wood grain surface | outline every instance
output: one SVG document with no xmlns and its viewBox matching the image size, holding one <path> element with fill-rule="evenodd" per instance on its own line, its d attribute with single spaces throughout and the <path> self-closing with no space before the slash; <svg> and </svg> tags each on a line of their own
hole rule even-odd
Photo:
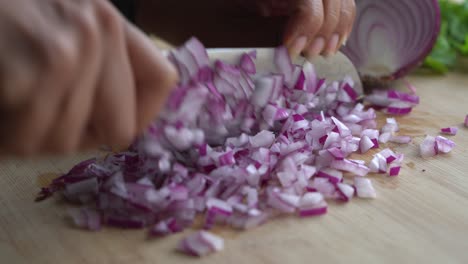
<svg viewBox="0 0 468 264">
<path fill-rule="evenodd" d="M 401 125 L 401 134 L 414 135 L 414 142 L 406 146 L 388 145 L 407 156 L 400 177 L 390 178 L 381 175 L 371 176 L 378 193 L 378 198 L 374 200 L 353 199 L 348 205 L 331 203 L 328 214 L 322 217 L 307 219 L 286 217 L 272 221 L 258 228 L 245 232 L 233 231 L 227 228 L 219 228 L 214 231 L 225 238 L 226 250 L 202 259 L 187 257 L 173 251 L 177 242 L 185 233 L 157 240 L 147 240 L 144 230 L 123 230 L 108 228 L 96 233 L 75 229 L 65 215 L 67 206 L 56 198 L 40 203 L 32 202 L 39 187 L 58 174 L 66 171 L 75 163 L 97 153 L 91 153 L 65 158 L 48 158 L 32 161 L 0 160 L 0 263 L 68 264 L 171 263 L 409 263 L 468 263 L 468 129 L 463 127 L 462 122 L 468 111 L 468 76 L 453 74 L 444 77 L 430 76 L 413 76 L 409 79 L 417 86 L 422 102 L 410 116 L 397 118 Z M 425 160 L 418 156 L 418 145 L 426 134 L 436 135 L 441 127 L 456 125 L 460 127 L 459 134 L 453 138 L 457 146 L 451 154 Z"/>
</svg>

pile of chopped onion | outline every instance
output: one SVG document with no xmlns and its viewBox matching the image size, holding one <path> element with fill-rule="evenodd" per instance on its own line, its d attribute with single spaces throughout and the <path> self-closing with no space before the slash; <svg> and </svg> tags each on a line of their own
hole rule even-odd
<svg viewBox="0 0 468 264">
<path fill-rule="evenodd" d="M 81 204 L 82 208 L 70 211 L 76 225 L 96 231 L 104 225 L 126 228 L 148 228 L 151 236 L 166 236 L 191 227 L 197 215 L 203 215 L 204 229 L 208 230 L 218 223 L 240 229 L 248 229 L 262 224 L 277 214 L 295 214 L 301 217 L 325 215 L 330 201 L 348 202 L 355 196 L 363 198 L 376 198 L 376 193 L 369 178 L 364 177 L 369 173 L 385 173 L 392 177 L 398 175 L 404 157 L 387 148 L 377 153 L 368 165 L 365 161 L 352 159 L 350 155 L 364 153 L 386 142 L 408 143 L 411 138 L 394 134 L 399 130 L 396 120 L 388 117 L 386 125 L 378 131 L 375 111 L 358 102 L 358 96 L 351 78 L 331 82 L 317 77 L 313 65 L 307 62 L 302 66 L 292 64 L 286 49 L 282 46 L 275 51 L 276 73 L 258 73 L 255 65 L 256 51 L 241 55 L 238 64 L 229 64 L 219 60 L 211 62 L 203 45 L 194 38 L 168 56 L 176 66 L 181 77 L 180 82 L 169 98 L 162 116 L 126 151 L 84 161 L 73 168 L 66 174 L 54 180 L 50 186 L 42 190 L 37 200 L 44 199 L 59 191 L 70 201 Z M 390 114 L 405 114 L 420 101 L 417 96 L 394 91 L 374 93 L 366 99 L 378 106 L 385 107 Z M 223 248 L 223 240 L 204 231 L 191 235 L 182 241 L 179 249 L 194 255 L 204 255 Z M 446 145 L 439 145 L 438 150 L 444 153 Z"/>
</svg>

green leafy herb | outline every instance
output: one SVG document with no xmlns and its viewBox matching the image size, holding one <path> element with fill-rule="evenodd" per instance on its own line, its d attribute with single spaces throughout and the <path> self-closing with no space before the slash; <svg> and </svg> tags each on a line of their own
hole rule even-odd
<svg viewBox="0 0 468 264">
<path fill-rule="evenodd" d="M 441 11 L 441 17 L 442 21 L 440 34 L 434 47 L 431 53 L 424 62 L 424 66 L 428 67 L 437 72 L 444 73 L 454 68 L 457 62 L 457 57 L 461 55 L 468 56 L 468 0 L 457 1 L 451 0 L 439 0 Z"/>
</svg>

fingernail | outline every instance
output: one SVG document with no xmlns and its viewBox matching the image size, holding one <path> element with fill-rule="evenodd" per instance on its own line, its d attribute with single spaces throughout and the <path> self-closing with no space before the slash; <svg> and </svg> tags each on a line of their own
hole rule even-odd
<svg viewBox="0 0 468 264">
<path fill-rule="evenodd" d="M 302 36 L 298 38 L 297 38 L 293 44 L 290 52 L 292 57 L 295 57 L 299 55 L 304 49 L 307 43 L 307 38 L 306 36 Z"/>
<path fill-rule="evenodd" d="M 337 34 L 333 34 L 328 44 L 327 49 L 325 53 L 327 55 L 331 55 L 335 53 L 336 53 L 339 40 L 339 35 Z"/>
<path fill-rule="evenodd" d="M 315 39 L 311 46 L 309 47 L 308 51 L 308 55 L 311 56 L 316 56 L 320 54 L 323 50 L 325 46 L 325 42 L 324 38 L 320 37 L 316 38 L 318 39 Z"/>
<path fill-rule="evenodd" d="M 343 38 L 342 43 L 340 46 L 346 46 L 348 38 L 348 36 L 347 35 Z M 340 48 L 339 46 L 338 49 Z"/>
<path fill-rule="evenodd" d="M 342 47 L 345 47 L 348 39 L 348 35 L 344 35 L 341 39 L 337 47 L 336 46 L 336 50 L 335 53 L 339 51 Z"/>
</svg>

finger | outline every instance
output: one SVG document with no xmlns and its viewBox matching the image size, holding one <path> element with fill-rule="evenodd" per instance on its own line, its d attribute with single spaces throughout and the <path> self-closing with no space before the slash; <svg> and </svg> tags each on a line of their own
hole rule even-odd
<svg viewBox="0 0 468 264">
<path fill-rule="evenodd" d="M 334 53 L 339 41 L 339 35 L 335 31 L 338 25 L 340 17 L 341 7 L 341 0 L 331 0 L 327 1 L 324 1 L 324 22 L 322 27 L 316 37 L 307 48 L 307 56 L 315 56 L 322 53 L 326 55 L 330 55 Z"/>
<path fill-rule="evenodd" d="M 99 16 L 103 37 L 104 60 L 101 66 L 101 72 L 96 91 L 96 100 L 93 109 L 93 114 L 92 125 L 95 129 L 97 138 L 101 143 L 119 147 L 130 144 L 136 133 L 136 97 L 134 80 L 130 65 L 126 46 L 123 19 L 106 1 L 99 1 Z"/>
<path fill-rule="evenodd" d="M 353 29 L 356 16 L 356 7 L 355 0 L 349 0 L 348 5 L 348 7 L 351 11 L 351 17 L 350 21 L 351 21 L 348 26 L 348 28 L 346 36 L 344 43 L 346 43 L 347 39 L 351 33 Z"/>
<path fill-rule="evenodd" d="M 291 17 L 285 29 L 284 42 L 288 48 L 292 56 L 296 56 L 306 48 L 322 27 L 324 20 L 324 8 L 322 0 L 300 0 L 297 5 L 297 9 Z"/>
<path fill-rule="evenodd" d="M 39 14 L 30 10 L 22 10 L 25 19 L 7 17 L 15 14 L 0 14 L 0 31 L 3 37 L 0 40 L 0 80 L 0 104 L 3 110 L 8 110 L 17 109 L 23 105 L 30 103 L 31 96 L 37 87 L 37 81 L 39 77 L 38 69 L 43 69 L 43 65 L 39 65 L 44 61 L 42 56 L 44 35 L 39 26 L 42 24 L 43 20 Z M 13 26 L 11 20 L 15 20 Z"/>
<path fill-rule="evenodd" d="M 130 61 L 132 67 L 133 75 L 135 79 L 137 103 L 137 131 L 140 132 L 148 126 L 156 117 L 158 113 L 164 105 L 165 101 L 171 90 L 176 85 L 178 78 L 177 72 L 175 68 L 143 33 L 128 23 L 126 26 L 126 35 L 127 45 Z"/>
<path fill-rule="evenodd" d="M 334 51 L 335 52 L 345 43 L 350 33 L 353 26 L 354 19 L 355 13 L 355 7 L 354 0 L 342 0 L 340 18 L 340 20 L 335 30 L 335 34 L 336 33 L 340 36 L 340 40 Z"/>
<path fill-rule="evenodd" d="M 54 153 L 69 153 L 76 150 L 82 138 L 89 121 L 100 64 L 102 60 L 102 48 L 100 40 L 101 37 L 96 29 L 97 26 L 94 9 L 88 2 L 63 2 L 72 22 L 72 26 L 60 29 L 76 32 L 77 36 L 78 49 L 81 51 L 77 69 L 73 77 L 68 84 L 68 92 L 61 105 L 60 113 L 56 119 L 55 124 L 49 132 L 48 139 L 44 147 L 46 151 Z"/>
<path fill-rule="evenodd" d="M 42 43 L 40 53 L 43 56 L 41 65 L 30 65 L 30 67 L 35 67 L 35 71 L 43 73 L 38 75 L 34 87 L 31 102 L 10 113 L 10 122 L 11 126 L 7 131 L 10 135 L 6 144 L 8 148 L 15 154 L 24 155 L 31 155 L 36 153 L 41 145 L 57 114 L 59 103 L 65 95 L 65 91 L 64 86 L 68 81 L 74 70 L 76 57 L 75 39 L 67 33 L 61 34 L 53 34 L 49 31 L 41 33 Z M 39 28 L 50 28 L 44 20 L 35 21 Z"/>
<path fill-rule="evenodd" d="M 31 61 L 31 57 L 27 58 L 23 56 L 14 56 L 15 60 L 11 60 L 9 54 L 7 58 L 0 58 L 0 104 L 3 109 L 12 109 L 21 107 L 24 104 L 30 99 L 34 89 L 33 90 L 34 85 L 37 81 L 38 77 L 34 66 L 30 65 Z M 0 47 L 1 50 L 13 50 L 11 49 L 7 49 Z"/>
</svg>

